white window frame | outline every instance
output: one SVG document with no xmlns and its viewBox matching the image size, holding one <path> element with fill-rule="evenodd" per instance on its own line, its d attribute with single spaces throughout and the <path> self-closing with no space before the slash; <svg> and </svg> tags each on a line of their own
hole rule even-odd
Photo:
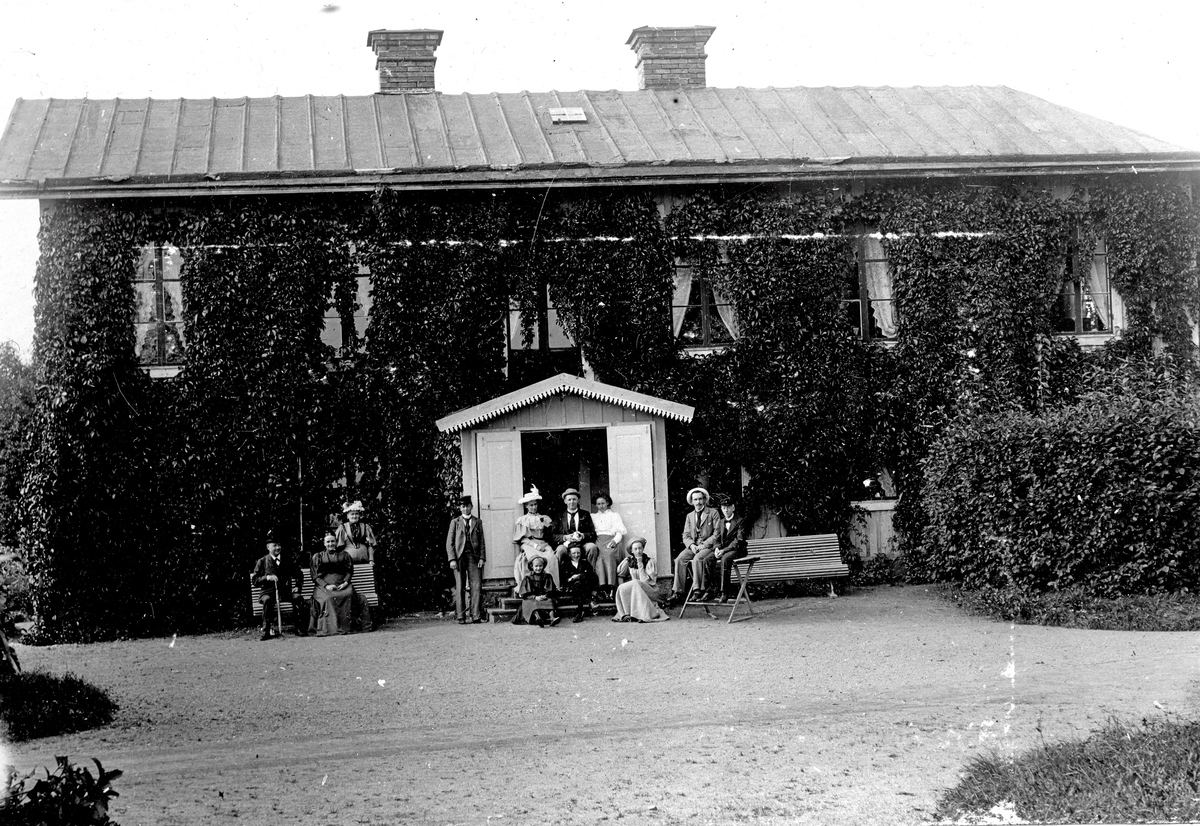
<svg viewBox="0 0 1200 826">
<path fill-rule="evenodd" d="M 135 355 L 142 369 L 152 378 L 172 378 L 178 374 L 186 362 L 186 333 L 183 315 L 183 289 L 182 280 L 183 254 L 180 248 L 170 242 L 144 244 L 139 247 L 139 259 L 133 278 L 135 292 L 141 296 L 141 286 L 150 285 L 150 300 L 153 305 L 148 318 L 141 318 L 143 303 L 139 298 L 134 310 Z M 142 356 L 143 335 L 151 325 L 156 325 L 155 333 L 156 362 L 144 362 Z M 169 327 L 178 330 L 177 358 L 168 360 L 166 356 L 169 333 Z M 168 267 L 165 256 L 172 256 L 178 263 L 173 267 Z M 169 285 L 177 285 L 177 289 L 167 289 Z M 146 277 L 146 270 L 150 269 L 150 277 Z"/>
</svg>

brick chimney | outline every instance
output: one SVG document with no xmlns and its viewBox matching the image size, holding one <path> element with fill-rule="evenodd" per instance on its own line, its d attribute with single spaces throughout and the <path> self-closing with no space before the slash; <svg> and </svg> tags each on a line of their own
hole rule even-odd
<svg viewBox="0 0 1200 826">
<path fill-rule="evenodd" d="M 710 26 L 664 28 L 654 27 L 641 27 L 633 30 L 626 44 L 637 54 L 637 66 L 640 89 L 653 89 L 706 86 L 704 46 L 716 28 Z"/>
<path fill-rule="evenodd" d="M 434 70 L 436 59 L 434 53 L 441 42 L 443 31 L 428 29 L 402 30 L 389 30 L 381 29 L 369 32 L 367 45 L 372 48 L 377 56 L 376 68 L 379 72 L 381 93 L 434 92 Z"/>
</svg>

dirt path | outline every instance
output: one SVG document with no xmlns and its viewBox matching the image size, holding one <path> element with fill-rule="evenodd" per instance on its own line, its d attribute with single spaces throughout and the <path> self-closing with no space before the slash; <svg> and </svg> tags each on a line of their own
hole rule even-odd
<svg viewBox="0 0 1200 826">
<path fill-rule="evenodd" d="M 970 756 L 985 750 L 1021 750 L 1040 742 L 1084 735 L 1114 714 L 1128 720 L 1169 711 L 1193 715 L 1200 710 L 1200 633 L 1155 634 L 1016 627 L 965 616 L 921 587 L 863 590 L 839 599 L 810 598 L 759 603 L 761 616 L 732 626 L 697 615 L 660 624 L 633 625 L 597 620 L 550 629 L 507 626 L 458 626 L 446 620 L 398 620 L 373 635 L 260 643 L 251 632 L 187 638 L 21 650 L 26 667 L 75 672 L 109 689 L 123 706 L 116 724 L 104 730 L 28 743 L 15 751 L 20 769 L 52 763 L 55 753 L 100 760 L 125 772 L 113 816 L 124 825 L 199 823 L 457 824 L 632 823 L 664 824 L 921 822 Z"/>
</svg>

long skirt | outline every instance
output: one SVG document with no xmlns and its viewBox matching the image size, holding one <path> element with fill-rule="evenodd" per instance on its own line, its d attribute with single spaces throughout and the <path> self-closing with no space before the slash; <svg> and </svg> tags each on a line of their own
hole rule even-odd
<svg viewBox="0 0 1200 826">
<path fill-rule="evenodd" d="M 618 617 L 629 616 L 644 622 L 664 621 L 671 617 L 657 607 L 658 590 L 656 586 L 641 580 L 634 579 L 620 585 L 617 589 L 615 597 L 616 608 Z"/>
<path fill-rule="evenodd" d="M 514 563 L 514 578 L 518 592 L 526 574 L 530 569 L 530 563 L 534 557 L 540 557 L 546 560 L 546 571 L 552 578 L 556 587 L 561 587 L 559 575 L 559 563 L 553 548 L 543 541 L 527 539 L 521 543 L 521 552 L 517 556 Z"/>
<path fill-rule="evenodd" d="M 597 537 L 596 543 L 599 548 L 599 554 L 595 566 L 599 584 L 602 589 L 613 588 L 618 584 L 617 573 L 617 567 L 620 556 L 621 548 L 620 542 L 616 547 L 610 549 L 606 545 L 613 539 L 612 535 L 602 534 Z"/>
<path fill-rule="evenodd" d="M 317 636 L 325 636 L 351 633 L 352 609 L 355 594 L 352 588 L 336 591 L 330 591 L 318 585 L 313 594 L 313 609 L 309 631 Z"/>
<path fill-rule="evenodd" d="M 523 619 L 527 622 L 535 622 L 535 613 L 539 611 L 546 612 L 552 612 L 556 610 L 555 599 L 549 598 L 540 601 L 531 597 L 523 599 L 521 611 Z M 544 620 L 549 618 L 547 614 L 541 614 Z"/>
</svg>

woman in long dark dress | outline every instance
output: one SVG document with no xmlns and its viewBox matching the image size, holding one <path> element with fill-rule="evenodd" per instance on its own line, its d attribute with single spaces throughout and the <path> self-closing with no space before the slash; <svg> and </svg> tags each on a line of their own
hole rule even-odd
<svg viewBox="0 0 1200 826">
<path fill-rule="evenodd" d="M 326 636 L 351 633 L 352 615 L 356 596 L 351 583 L 354 562 L 346 551 L 338 549 L 336 536 L 329 532 L 324 538 L 324 549 L 311 557 L 311 574 L 315 586 L 313 596 L 313 612 L 310 622 L 310 632 L 320 636 Z M 363 614 L 363 626 L 368 629 L 371 624 L 369 609 L 364 600 L 359 600 Z"/>
</svg>

